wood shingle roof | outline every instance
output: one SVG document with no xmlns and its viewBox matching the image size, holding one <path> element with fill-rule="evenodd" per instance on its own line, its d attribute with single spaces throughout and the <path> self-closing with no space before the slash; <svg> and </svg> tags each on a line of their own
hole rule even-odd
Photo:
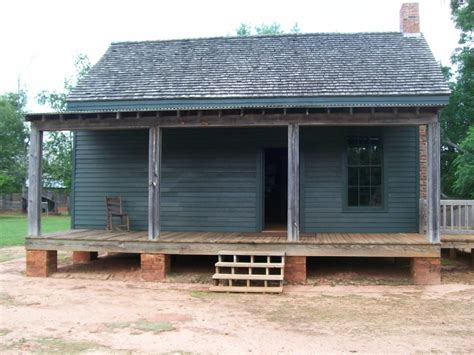
<svg viewBox="0 0 474 355">
<path fill-rule="evenodd" d="M 384 96 L 449 95 L 449 89 L 439 67 L 423 37 L 405 37 L 402 33 L 389 32 L 385 33 L 332 33 L 245 37 L 228 37 L 176 40 L 113 43 L 101 59 L 69 95 L 68 102 L 75 103 L 110 100 L 158 100 L 241 98 L 294 98 L 363 96 Z"/>
</svg>

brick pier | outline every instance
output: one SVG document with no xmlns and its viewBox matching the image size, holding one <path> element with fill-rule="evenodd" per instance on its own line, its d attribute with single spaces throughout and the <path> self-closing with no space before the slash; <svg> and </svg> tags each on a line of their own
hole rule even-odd
<svg viewBox="0 0 474 355">
<path fill-rule="evenodd" d="M 436 285 L 441 283 L 441 260 L 439 257 L 435 258 L 411 258 L 411 274 L 413 278 L 415 284 L 420 285 Z"/>
<path fill-rule="evenodd" d="M 306 283 L 306 256 L 285 256 L 285 265 L 284 276 L 285 280 L 289 283 Z"/>
<path fill-rule="evenodd" d="M 171 255 L 161 254 L 141 253 L 141 276 L 144 281 L 160 281 L 166 279 L 166 274 L 170 271 L 171 263 Z"/>
<path fill-rule="evenodd" d="M 53 273 L 57 271 L 57 251 L 41 250 L 26 250 L 26 276 L 31 277 L 47 277 Z"/>
<path fill-rule="evenodd" d="M 85 264 L 97 259 L 99 253 L 95 252 L 79 251 L 74 251 L 72 256 L 73 262 L 73 264 Z"/>
</svg>

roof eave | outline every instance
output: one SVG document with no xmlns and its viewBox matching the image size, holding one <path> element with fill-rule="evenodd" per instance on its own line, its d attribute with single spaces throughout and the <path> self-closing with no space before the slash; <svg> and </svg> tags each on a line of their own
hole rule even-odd
<svg viewBox="0 0 474 355">
<path fill-rule="evenodd" d="M 395 107 L 393 106 L 422 107 L 430 106 L 435 107 L 442 107 L 447 105 L 449 101 L 449 93 L 442 93 L 434 95 L 404 95 L 358 96 L 318 97 L 281 97 L 259 98 L 194 98 L 172 99 L 142 99 L 114 100 L 110 99 L 98 100 L 82 100 L 78 101 L 68 100 L 67 107 L 67 111 L 85 111 L 98 110 L 102 111 L 115 110 L 190 110 L 259 108 L 328 107 Z"/>
</svg>

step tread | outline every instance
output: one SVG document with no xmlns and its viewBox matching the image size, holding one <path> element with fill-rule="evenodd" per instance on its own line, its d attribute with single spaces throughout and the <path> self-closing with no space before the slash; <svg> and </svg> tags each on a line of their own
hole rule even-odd
<svg viewBox="0 0 474 355">
<path fill-rule="evenodd" d="M 283 290 L 283 286 L 265 287 L 255 287 L 235 286 L 212 286 L 209 291 L 216 292 L 230 292 L 253 293 L 281 293 Z"/>
<path fill-rule="evenodd" d="M 283 257 L 285 256 L 285 252 L 262 251 L 220 251 L 219 250 L 218 255 L 226 255 L 233 256 L 231 255 L 244 256 L 279 256 Z"/>
<path fill-rule="evenodd" d="M 257 280 L 266 281 L 264 280 L 271 281 L 282 281 L 284 277 L 283 275 L 266 275 L 244 274 L 227 274 L 217 273 L 213 275 L 212 279 L 223 280 Z"/>
<path fill-rule="evenodd" d="M 215 266 L 218 267 L 230 267 L 249 268 L 284 268 L 284 263 L 255 263 L 247 262 L 216 262 Z"/>
</svg>

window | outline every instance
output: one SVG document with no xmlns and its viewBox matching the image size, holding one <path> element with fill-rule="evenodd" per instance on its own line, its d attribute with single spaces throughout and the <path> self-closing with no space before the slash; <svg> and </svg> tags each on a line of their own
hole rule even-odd
<svg viewBox="0 0 474 355">
<path fill-rule="evenodd" d="M 382 141 L 380 137 L 372 135 L 368 136 L 357 135 L 348 137 L 347 152 L 347 175 L 348 179 L 347 202 L 349 207 L 382 207 L 383 176 L 382 155 Z"/>
</svg>

